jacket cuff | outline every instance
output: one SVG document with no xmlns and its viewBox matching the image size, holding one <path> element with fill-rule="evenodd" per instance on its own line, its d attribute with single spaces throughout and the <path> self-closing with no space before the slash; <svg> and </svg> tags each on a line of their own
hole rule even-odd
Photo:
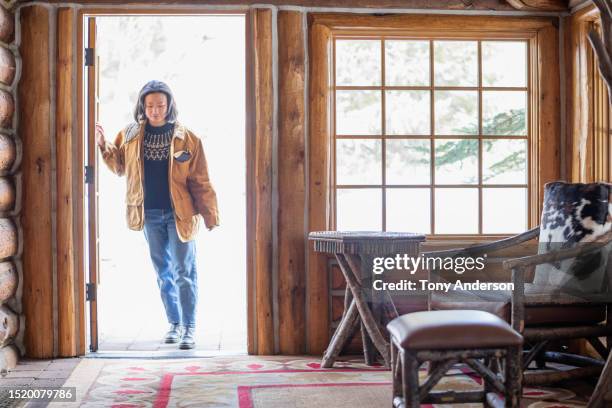
<svg viewBox="0 0 612 408">
<path fill-rule="evenodd" d="M 214 213 L 216 214 L 211 214 L 201 215 L 204 219 L 205 224 L 207 228 L 220 225 L 219 223 L 219 219 L 218 214 Z"/>
<path fill-rule="evenodd" d="M 110 154 L 110 150 L 108 147 L 108 143 L 107 141 L 103 147 L 100 147 L 98 144 L 98 147 L 102 155 L 102 157 L 106 159 Z"/>
</svg>

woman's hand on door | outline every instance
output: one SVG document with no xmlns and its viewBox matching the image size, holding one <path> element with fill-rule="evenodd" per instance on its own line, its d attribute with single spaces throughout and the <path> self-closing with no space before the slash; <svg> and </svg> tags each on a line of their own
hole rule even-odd
<svg viewBox="0 0 612 408">
<path fill-rule="evenodd" d="M 104 135 L 104 130 L 101 124 L 96 122 L 95 127 L 95 137 L 96 143 L 100 148 L 104 148 L 104 147 L 106 143 Z"/>
</svg>

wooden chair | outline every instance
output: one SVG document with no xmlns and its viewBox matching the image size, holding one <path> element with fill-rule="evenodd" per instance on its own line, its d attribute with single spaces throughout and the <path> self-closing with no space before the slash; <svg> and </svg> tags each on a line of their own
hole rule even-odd
<svg viewBox="0 0 612 408">
<path fill-rule="evenodd" d="M 578 367 L 569 371 L 525 373 L 524 383 L 528 385 L 542 384 L 599 374 L 610 352 L 612 333 L 612 297 L 610 293 L 612 286 L 612 264 L 609 260 L 612 244 L 611 219 L 608 203 L 612 193 L 612 185 L 604 183 L 574 184 L 556 182 L 545 185 L 545 200 L 541 226 L 516 236 L 495 242 L 463 248 L 424 253 L 426 258 L 467 257 L 488 256 L 487 266 L 500 262 L 514 286 L 513 291 L 460 291 L 430 294 L 430 308 L 434 310 L 455 309 L 476 309 L 492 312 L 511 322 L 512 327 L 524 337 L 526 347 L 522 364 L 525 371 L 535 359 L 541 369 L 547 361 L 567 364 Z M 596 359 L 581 355 L 548 351 L 546 347 L 557 340 L 586 339 L 603 359 Z M 494 254 L 539 238 L 538 254 L 515 258 L 496 258 Z M 566 224 L 576 223 L 576 213 L 591 212 L 587 223 L 586 217 L 578 217 L 582 223 L 566 230 Z M 439 279 L 440 271 L 430 270 L 430 280 Z M 587 224 L 600 235 L 585 234 Z M 608 337 L 607 347 L 600 341 L 600 337 Z M 564 225 L 560 235 L 555 227 Z M 586 204 L 589 199 L 593 206 Z M 573 217 L 569 222 L 565 217 Z M 461 281 L 462 276 L 454 276 Z M 591 277 L 585 278 L 585 272 Z"/>
</svg>

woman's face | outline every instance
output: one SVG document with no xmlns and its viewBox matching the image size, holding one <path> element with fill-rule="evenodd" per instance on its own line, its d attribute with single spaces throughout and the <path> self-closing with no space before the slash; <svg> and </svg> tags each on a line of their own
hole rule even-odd
<svg viewBox="0 0 612 408">
<path fill-rule="evenodd" d="M 144 103 L 145 111 L 145 115 L 151 125 L 156 126 L 163 126 L 166 122 L 166 117 L 168 108 L 167 103 L 167 98 L 165 93 L 159 92 L 154 92 L 156 93 L 151 93 L 145 96 Z"/>
</svg>

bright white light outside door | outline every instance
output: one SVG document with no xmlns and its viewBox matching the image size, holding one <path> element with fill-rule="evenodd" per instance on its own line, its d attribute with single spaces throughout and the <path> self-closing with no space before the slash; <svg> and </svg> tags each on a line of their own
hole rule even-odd
<svg viewBox="0 0 612 408">
<path fill-rule="evenodd" d="M 212 232 L 202 228 L 197 238 L 199 293 L 198 320 L 198 349 L 246 351 L 246 298 L 245 117 L 245 20 L 243 15 L 206 15 L 202 16 L 125 16 L 97 18 L 97 54 L 99 58 L 99 120 L 104 126 L 107 140 L 113 140 L 118 131 L 133 120 L 132 113 L 138 92 L 147 81 L 154 79 L 165 81 L 174 92 L 179 113 L 178 120 L 192 130 L 202 139 L 208 162 L 210 176 L 218 196 L 221 226 Z M 143 233 L 128 230 L 125 218 L 125 178 L 116 177 L 100 161 L 99 186 L 100 285 L 98 291 L 99 324 L 101 351 L 111 342 L 119 345 L 119 349 L 155 350 L 167 326 L 155 275 Z"/>
</svg>

